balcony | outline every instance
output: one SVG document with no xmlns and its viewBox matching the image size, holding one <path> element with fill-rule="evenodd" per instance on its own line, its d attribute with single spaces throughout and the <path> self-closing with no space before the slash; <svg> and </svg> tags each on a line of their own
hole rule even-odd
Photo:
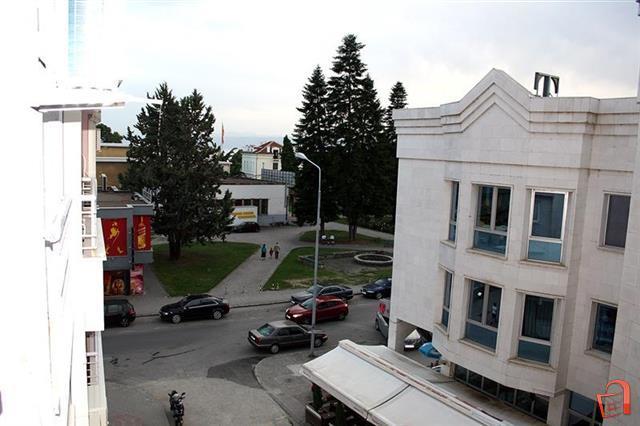
<svg viewBox="0 0 640 426">
<path fill-rule="evenodd" d="M 97 195 L 97 184 L 95 178 L 83 177 L 82 179 L 81 196 L 80 198 L 81 204 L 82 238 L 82 245 L 83 255 L 90 257 L 94 256 L 99 245 L 98 238 L 99 234 L 98 229 L 97 206 L 96 193 Z"/>
</svg>

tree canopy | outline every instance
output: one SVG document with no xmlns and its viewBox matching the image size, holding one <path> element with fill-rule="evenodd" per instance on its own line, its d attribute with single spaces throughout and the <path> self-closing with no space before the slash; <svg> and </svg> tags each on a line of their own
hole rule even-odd
<svg viewBox="0 0 640 426">
<path fill-rule="evenodd" d="M 296 163 L 295 155 L 292 143 L 287 134 L 283 139 L 283 146 L 281 156 L 281 169 L 285 171 L 295 172 L 297 164 Z"/>
<path fill-rule="evenodd" d="M 109 126 L 103 123 L 96 124 L 96 128 L 100 130 L 100 135 L 102 143 L 122 143 L 124 137 L 116 131 L 114 133 Z"/>
</svg>

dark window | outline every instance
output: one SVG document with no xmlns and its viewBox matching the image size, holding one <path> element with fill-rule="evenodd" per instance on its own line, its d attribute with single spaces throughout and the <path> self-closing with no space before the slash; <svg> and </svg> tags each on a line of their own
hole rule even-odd
<svg viewBox="0 0 640 426">
<path fill-rule="evenodd" d="M 551 262 L 560 262 L 562 257 L 563 234 L 565 204 L 566 200 L 566 194 L 562 193 L 550 193 L 533 191 L 533 210 L 531 220 L 531 230 L 528 245 L 528 259 Z"/>
<path fill-rule="evenodd" d="M 501 296 L 501 289 L 490 285 L 474 281 L 471 281 L 468 315 L 466 324 L 465 333 L 466 338 L 489 348 L 495 349 L 497 337 L 497 330 L 499 323 Z"/>
<path fill-rule="evenodd" d="M 498 395 L 498 399 L 499 399 L 506 402 L 510 404 L 514 404 L 515 391 L 513 388 L 501 385 L 500 386 L 500 387 Z"/>
<path fill-rule="evenodd" d="M 241 199 L 237 199 L 232 202 L 234 202 L 234 206 L 242 206 L 243 204 L 243 200 Z"/>
<path fill-rule="evenodd" d="M 498 389 L 498 383 L 484 376 L 483 380 L 482 389 L 484 392 L 489 394 L 495 397 L 497 395 Z"/>
<path fill-rule="evenodd" d="M 604 241 L 604 245 L 624 248 L 626 243 L 626 238 L 630 204 L 630 196 L 609 194 L 607 197 L 608 202 L 606 214 L 606 223 Z"/>
<path fill-rule="evenodd" d="M 482 376 L 470 370 L 469 369 L 468 378 L 468 384 L 478 389 L 481 389 L 482 383 Z"/>
<path fill-rule="evenodd" d="M 615 329 L 617 314 L 617 308 L 615 307 L 598 303 L 596 305 L 595 320 L 595 324 L 592 347 L 603 352 L 611 353 L 613 344 Z"/>
<path fill-rule="evenodd" d="M 521 337 L 518 347 L 518 357 L 544 363 L 548 363 L 550 354 L 550 344 L 554 304 L 553 299 L 530 295 L 526 295 L 525 299 Z"/>
<path fill-rule="evenodd" d="M 568 413 L 568 425 L 593 426 L 602 424 L 602 417 L 598 406 L 597 405 L 596 401 L 574 392 L 570 392 L 569 404 L 567 409 Z"/>
<path fill-rule="evenodd" d="M 273 166 L 273 170 L 278 170 L 278 163 L 275 163 L 274 161 Z M 277 157 L 278 156 L 274 157 L 277 158 Z"/>
<path fill-rule="evenodd" d="M 305 334 L 305 331 L 301 330 L 302 329 L 295 327 L 289 328 L 291 336 L 292 335 L 301 335 Z"/>
<path fill-rule="evenodd" d="M 449 314 L 450 308 L 451 290 L 452 282 L 452 275 L 449 271 L 445 271 L 444 296 L 442 314 L 441 320 L 441 324 L 446 328 L 448 327 Z"/>
<path fill-rule="evenodd" d="M 283 329 L 279 329 L 277 333 L 278 336 L 289 336 L 290 334 L 289 329 L 287 328 L 281 328 Z"/>
<path fill-rule="evenodd" d="M 508 228 L 510 195 L 510 189 L 497 187 L 484 186 L 480 186 L 478 190 L 478 202 L 476 218 L 476 223 L 474 235 L 474 248 L 502 254 L 506 253 L 507 232 Z"/>
<path fill-rule="evenodd" d="M 467 369 L 456 364 L 454 374 L 456 379 L 465 382 L 467 381 Z"/>
<path fill-rule="evenodd" d="M 449 229 L 448 236 L 448 240 L 452 241 L 456 241 L 457 223 L 458 202 L 459 194 L 459 182 L 451 182 L 451 191 L 450 212 Z"/>
<path fill-rule="evenodd" d="M 261 199 L 259 208 L 260 212 L 258 212 L 262 215 L 268 215 L 268 199 Z"/>
<path fill-rule="evenodd" d="M 107 313 L 112 314 L 118 313 L 122 312 L 123 309 L 122 309 L 121 305 L 115 304 L 109 304 L 111 305 L 107 305 Z"/>
</svg>

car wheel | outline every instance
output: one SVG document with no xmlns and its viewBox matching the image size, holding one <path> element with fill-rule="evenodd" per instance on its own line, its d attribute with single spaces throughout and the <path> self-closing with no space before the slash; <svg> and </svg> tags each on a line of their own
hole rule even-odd
<svg viewBox="0 0 640 426">
<path fill-rule="evenodd" d="M 375 298 L 378 300 L 379 300 L 383 297 L 382 293 L 379 292 L 375 294 Z"/>
<path fill-rule="evenodd" d="M 338 320 L 342 320 L 341 321 L 345 319 L 346 318 L 346 314 L 344 313 L 340 313 L 339 317 L 338 315 Z"/>
<path fill-rule="evenodd" d="M 130 324 L 129 318 L 127 317 L 122 317 L 120 321 L 120 326 L 123 327 L 128 327 Z"/>
<path fill-rule="evenodd" d="M 222 318 L 223 316 L 222 312 L 219 310 L 215 310 L 213 313 L 213 318 L 214 320 L 218 320 Z"/>
<path fill-rule="evenodd" d="M 270 352 L 273 354 L 277 354 L 278 353 L 280 348 L 278 344 L 273 344 L 270 348 Z"/>
<path fill-rule="evenodd" d="M 322 346 L 323 342 L 322 339 L 318 338 L 316 338 L 314 342 L 314 347 L 318 348 L 318 347 Z"/>
<path fill-rule="evenodd" d="M 175 324 L 177 324 L 181 322 L 181 316 L 177 314 L 175 314 L 171 317 L 171 321 Z"/>
</svg>

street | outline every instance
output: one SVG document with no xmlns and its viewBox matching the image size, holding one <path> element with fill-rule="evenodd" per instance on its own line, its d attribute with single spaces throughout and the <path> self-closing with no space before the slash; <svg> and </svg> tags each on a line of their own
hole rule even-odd
<svg viewBox="0 0 640 426">
<path fill-rule="evenodd" d="M 289 424 L 288 418 L 281 409 L 262 388 L 254 376 L 253 367 L 265 357 L 286 357 L 310 348 L 283 349 L 280 354 L 274 355 L 256 350 L 247 342 L 247 331 L 272 320 L 284 319 L 284 312 L 288 304 L 233 309 L 223 320 L 201 320 L 177 324 L 165 323 L 154 317 L 139 318 L 128 328 L 110 328 L 104 332 L 103 341 L 110 425 L 166 424 L 168 411 L 167 393 L 174 389 L 187 392 L 185 423 L 189 425 L 226 424 Z M 377 302 L 357 296 L 350 303 L 350 313 L 346 320 L 320 323 L 318 328 L 328 332 L 329 340 L 318 352 L 324 352 L 336 346 L 339 340 L 347 339 L 366 344 L 383 344 L 385 339 L 373 328 Z M 285 387 L 279 390 L 284 394 L 289 390 Z M 297 416 L 304 413 L 289 413 Z"/>
</svg>

